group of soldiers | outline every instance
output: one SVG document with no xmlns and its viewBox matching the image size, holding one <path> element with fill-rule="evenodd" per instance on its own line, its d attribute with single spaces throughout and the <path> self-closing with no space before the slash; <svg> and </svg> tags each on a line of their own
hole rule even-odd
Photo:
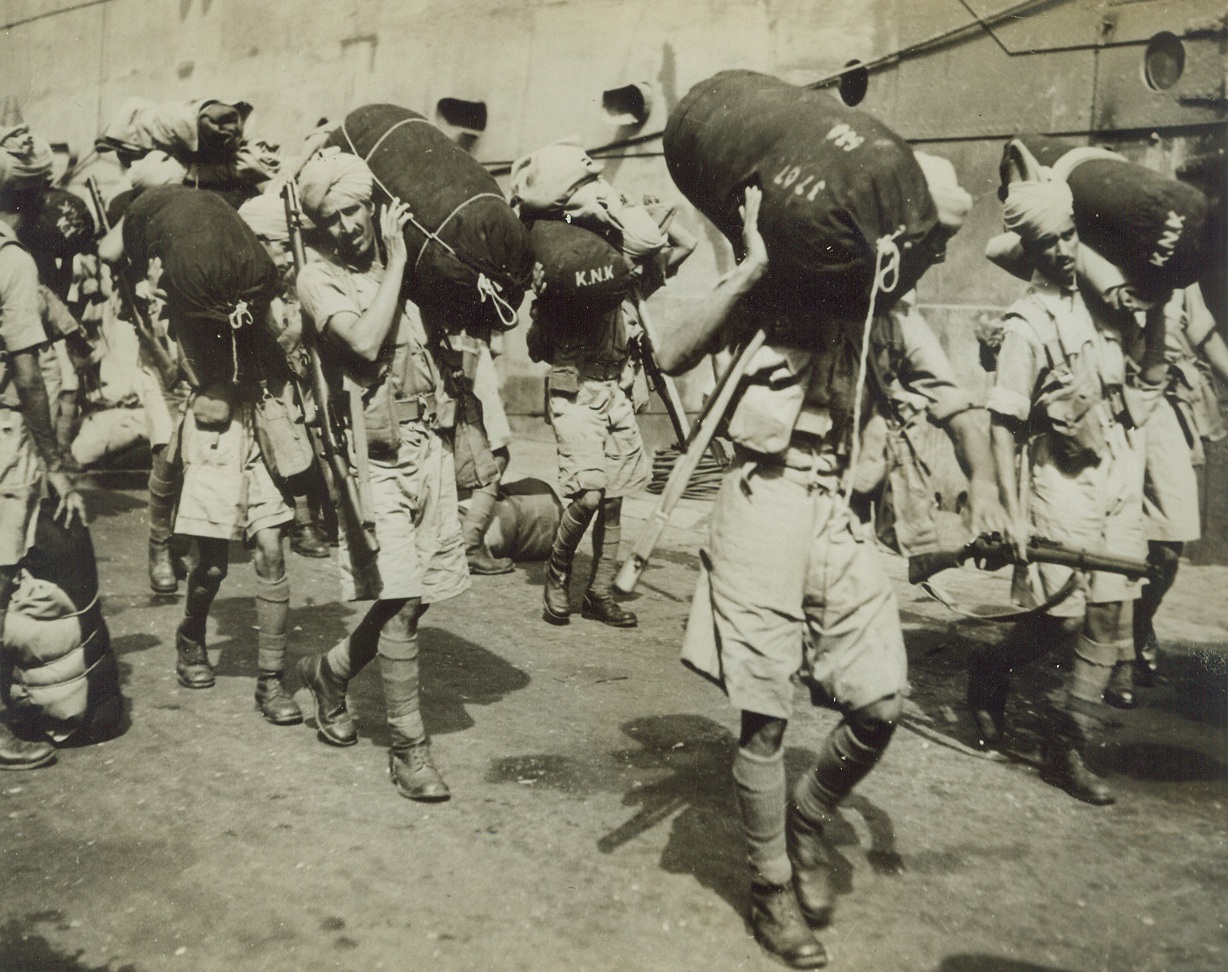
<svg viewBox="0 0 1228 972">
<path fill-rule="evenodd" d="M 897 601 L 849 482 L 868 455 L 860 430 L 875 414 L 894 426 L 921 413 L 948 434 L 967 479 L 972 533 L 1003 536 L 1024 562 L 1032 533 L 1079 548 L 1145 556 L 1162 565 L 1147 583 L 1055 565 L 1029 565 L 1034 602 L 1004 642 L 973 651 L 967 697 L 983 745 L 1002 743 L 1010 672 L 1058 650 L 1071 660 L 1045 714 L 1041 776 L 1084 802 L 1107 805 L 1114 796 L 1082 759 L 1107 703 L 1128 709 L 1155 674 L 1157 640 L 1151 621 L 1174 576 L 1182 543 L 1198 536 L 1195 449 L 1217 430 L 1198 357 L 1228 379 L 1228 352 L 1195 286 L 1149 304 L 1109 304 L 1076 273 L 1077 239 L 1070 190 L 1062 180 L 1024 179 L 1007 186 L 1002 220 L 1019 237 L 1033 277 L 1024 294 L 982 338 L 995 367 L 984 407 L 959 383 L 941 344 L 907 297 L 873 321 L 872 366 L 851 383 L 847 341 L 821 351 L 765 342 L 751 358 L 745 387 L 726 424 L 734 448 L 713 506 L 682 657 L 722 687 L 742 719 L 732 776 L 751 868 L 750 923 L 758 942 L 793 968 L 819 968 L 828 957 L 815 932 L 831 921 L 834 902 L 827 831 L 841 803 L 884 755 L 900 717 L 908 669 Z M 378 205 L 372 169 L 357 155 L 313 148 L 304 161 L 237 201 L 195 185 L 182 161 L 152 153 L 128 162 L 131 189 L 97 248 L 102 261 L 137 284 L 120 303 L 141 334 L 145 364 L 164 377 L 150 486 L 151 586 L 173 592 L 186 566 L 183 619 L 174 635 L 177 679 L 191 690 L 215 685 L 204 634 L 210 607 L 227 574 L 230 542 L 243 539 L 252 549 L 258 629 L 256 707 L 271 724 L 299 724 L 304 718 L 285 681 L 289 589 L 283 536 L 293 526 L 314 554 L 338 528 L 343 550 L 354 546 L 354 523 L 320 524 L 304 498 L 324 487 L 285 474 L 305 411 L 320 410 L 294 366 L 300 341 L 316 349 L 333 389 L 356 390 L 347 444 L 369 497 L 375 563 L 338 555 L 344 597 L 369 602 L 354 630 L 331 650 L 299 659 L 296 674 L 312 698 L 319 739 L 337 747 L 359 741 L 345 698 L 349 681 L 377 658 L 390 730 L 389 773 L 399 794 L 418 801 L 447 800 L 450 791 L 434 763 L 419 704 L 419 623 L 429 606 L 467 591 L 473 575 L 511 570 L 484 539 L 506 455 L 498 436 L 483 436 L 494 472 L 475 491 L 477 512 L 461 521 L 454 454 L 457 418 L 476 397 L 488 427 L 499 406 L 473 389 L 473 335 L 459 335 L 403 297 L 409 207 L 396 197 Z M 580 615 L 618 629 L 637 624 L 615 596 L 622 498 L 645 487 L 649 471 L 630 387 L 643 298 L 668 280 L 697 244 L 679 220 L 658 219 L 641 234 L 627 300 L 584 321 L 553 321 L 539 272 L 529 351 L 547 364 L 548 414 L 558 445 L 562 515 L 550 521 L 542 615 L 549 624 L 569 624 L 574 554 L 591 523 L 594 556 Z M 34 354 L 47 340 L 36 305 L 36 265 L 21 243 L 22 217 L 47 182 L 43 143 L 20 127 L 0 134 L 0 333 L 5 349 L 0 497 L 0 627 L 44 483 L 63 518 L 85 516 L 53 432 Z M 656 340 L 655 363 L 669 375 L 740 349 L 761 325 L 745 300 L 771 264 L 757 221 L 765 188 L 744 189 L 739 261 L 702 302 Z M 212 294 L 214 307 L 200 308 L 164 278 L 174 249 L 198 246 L 206 228 L 238 224 L 263 246 L 247 290 Z M 799 678 L 814 702 L 843 715 L 789 794 L 782 746 Z M 973 205 L 947 161 L 917 153 L 939 217 L 928 243 L 939 260 Z M 51 761 L 53 748 L 0 731 L 0 765 L 29 769 Z M 299 266 L 279 184 L 291 181 L 310 227 Z M 545 161 L 535 153 L 513 167 L 513 199 Z M 601 166 L 576 149 L 577 185 L 600 184 Z M 191 538 L 197 557 L 184 565 L 175 538 Z M 177 212 L 193 234 L 158 231 Z"/>
</svg>

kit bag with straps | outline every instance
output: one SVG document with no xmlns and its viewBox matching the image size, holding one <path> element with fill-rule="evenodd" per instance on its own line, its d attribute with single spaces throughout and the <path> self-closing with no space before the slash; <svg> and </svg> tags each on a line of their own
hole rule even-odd
<svg viewBox="0 0 1228 972">
<path fill-rule="evenodd" d="M 412 217 L 404 230 L 410 259 L 406 275 L 406 295 L 420 305 L 437 304 L 455 329 L 508 328 L 515 326 L 517 310 L 531 282 L 533 258 L 528 232 L 486 169 L 425 117 L 409 109 L 389 104 L 372 104 L 353 110 L 326 143 L 363 158 L 375 175 L 377 203 L 394 195 L 408 204 Z"/>
</svg>

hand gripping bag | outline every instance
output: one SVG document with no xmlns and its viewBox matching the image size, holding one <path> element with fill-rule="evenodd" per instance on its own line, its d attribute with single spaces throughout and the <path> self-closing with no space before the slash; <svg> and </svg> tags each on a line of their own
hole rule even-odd
<svg viewBox="0 0 1228 972">
<path fill-rule="evenodd" d="M 353 110 L 326 142 L 365 159 L 375 176 L 378 202 L 394 195 L 407 203 L 414 217 L 405 231 L 409 254 L 406 295 L 421 305 L 435 305 L 454 329 L 481 327 L 511 328 L 516 322 L 516 312 L 531 281 L 533 261 L 528 232 L 502 194 L 492 176 L 462 148 L 420 114 L 395 105 L 373 104 Z"/>
<path fill-rule="evenodd" d="M 906 142 L 871 116 L 843 105 L 827 93 L 803 89 L 758 72 L 724 71 L 694 86 L 670 115 L 662 140 L 668 169 L 679 188 L 737 247 L 740 241 L 739 205 L 745 185 L 757 182 L 764 194 L 758 223 L 770 256 L 769 270 L 746 300 L 768 311 L 770 318 L 790 320 L 788 342 L 806 346 L 813 340 L 826 341 L 833 326 L 853 326 L 859 333 L 865 319 L 876 265 L 876 240 L 902 229 L 895 242 L 900 251 L 899 278 L 892 292 L 879 298 L 879 313 L 910 289 L 934 260 L 933 250 L 923 242 L 937 223 L 937 215 L 923 174 Z"/>
</svg>

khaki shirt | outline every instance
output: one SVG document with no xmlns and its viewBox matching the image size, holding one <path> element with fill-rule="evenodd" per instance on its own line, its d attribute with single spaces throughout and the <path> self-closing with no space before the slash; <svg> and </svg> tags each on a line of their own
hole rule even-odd
<svg viewBox="0 0 1228 972">
<path fill-rule="evenodd" d="M 43 326 L 40 312 L 39 285 L 36 265 L 33 258 L 18 241 L 11 227 L 0 221 L 0 347 L 7 355 L 30 349 L 46 342 L 48 338 Z M 0 357 L 0 407 L 15 409 L 21 407 L 17 392 L 13 384 L 11 370 L 6 357 Z"/>
<path fill-rule="evenodd" d="M 329 322 L 339 313 L 362 314 L 374 301 L 385 272 L 383 264 L 377 261 L 364 271 L 349 268 L 310 250 L 309 261 L 297 277 L 297 291 L 302 309 L 323 339 L 325 348 L 336 349 L 337 353 L 324 355 L 330 368 L 338 369 L 346 381 L 366 389 L 365 398 L 369 420 L 378 422 L 383 418 L 377 411 L 387 406 L 379 389 L 387 384 L 387 391 L 399 400 L 433 397 L 436 410 L 448 399 L 440 371 L 428 347 L 428 337 L 418 307 L 406 299 L 373 368 L 365 366 L 327 330 Z"/>
</svg>

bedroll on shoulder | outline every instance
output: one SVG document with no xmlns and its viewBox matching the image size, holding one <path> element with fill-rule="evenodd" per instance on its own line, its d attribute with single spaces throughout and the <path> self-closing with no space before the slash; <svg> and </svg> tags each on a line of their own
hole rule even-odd
<svg viewBox="0 0 1228 972">
<path fill-rule="evenodd" d="M 542 265 L 545 287 L 537 299 L 543 305 L 563 314 L 590 315 L 602 314 L 618 306 L 628 293 L 631 281 L 631 268 L 623 254 L 602 237 L 580 226 L 560 220 L 537 220 L 531 228 L 530 235 L 536 260 Z"/>
<path fill-rule="evenodd" d="M 1209 228 L 1207 199 L 1196 187 L 1162 175 L 1107 150 L 1087 146 L 1072 147 L 1058 140 L 1024 135 L 1007 143 L 1002 161 L 1003 189 L 1011 175 L 1027 177 L 1028 161 L 1020 157 L 1019 144 L 1032 156 L 1034 162 L 1051 167 L 1053 177 L 1066 180 L 1073 197 L 1075 223 L 1079 237 L 1119 268 L 1142 293 L 1152 298 L 1196 282 L 1212 263 L 1213 242 Z"/>
<path fill-rule="evenodd" d="M 937 223 L 936 211 L 923 174 L 906 142 L 871 116 L 844 105 L 827 93 L 803 89 L 755 71 L 724 71 L 694 86 L 669 116 L 662 143 L 669 172 L 684 195 L 738 247 L 741 227 L 738 209 L 744 187 L 754 182 L 764 190 L 758 223 L 770 256 L 770 269 L 748 298 L 750 303 L 773 304 L 773 318 L 782 312 L 799 322 L 796 338 L 805 344 L 807 337 L 840 322 L 863 326 L 876 266 L 875 241 L 904 228 L 897 240 L 901 256 L 899 280 L 891 294 L 879 297 L 879 312 L 914 285 L 935 258 L 923 241 Z"/>
<path fill-rule="evenodd" d="M 350 113 L 326 143 L 363 158 L 375 175 L 378 202 L 394 195 L 407 203 L 414 217 L 405 231 L 409 254 L 406 295 L 419 303 L 438 304 L 458 328 L 484 325 L 505 329 L 515 325 L 517 310 L 531 281 L 533 260 L 529 234 L 504 197 L 492 176 L 471 156 L 422 115 L 396 105 L 376 104 L 359 108 Z"/>
</svg>

